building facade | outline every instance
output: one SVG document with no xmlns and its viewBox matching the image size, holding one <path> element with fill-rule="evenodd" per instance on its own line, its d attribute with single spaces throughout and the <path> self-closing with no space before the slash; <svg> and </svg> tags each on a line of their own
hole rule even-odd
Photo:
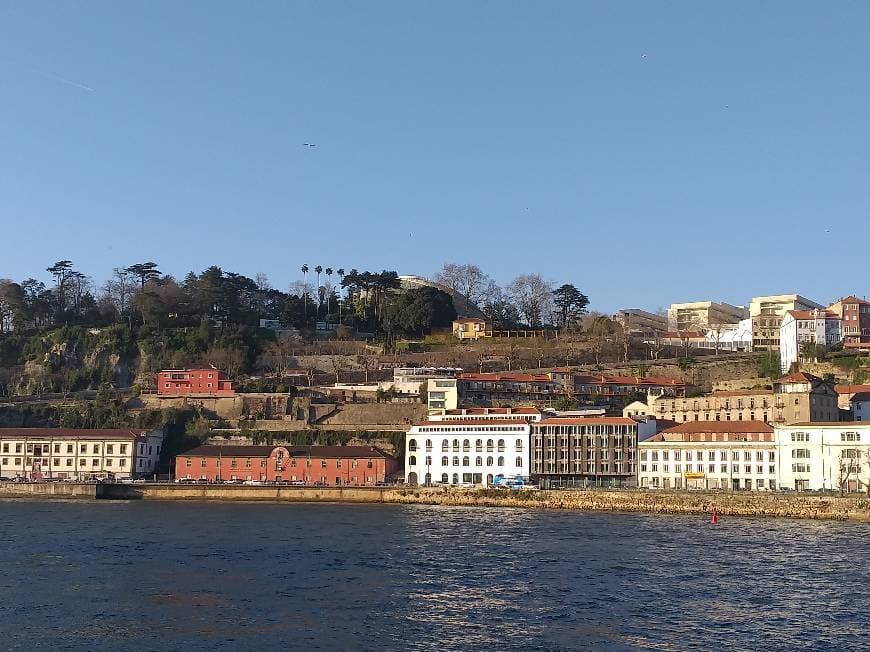
<svg viewBox="0 0 870 652">
<path fill-rule="evenodd" d="M 668 330 L 668 321 L 666 316 L 661 315 L 634 308 L 629 308 L 620 310 L 613 315 L 613 320 L 619 324 L 625 333 L 642 336 L 647 336 L 662 333 Z"/>
<path fill-rule="evenodd" d="M 458 388 L 461 404 L 492 406 L 522 402 L 545 403 L 551 402 L 564 394 L 562 386 L 547 374 L 509 373 L 465 373 L 458 376 Z"/>
<path fill-rule="evenodd" d="M 778 486 L 777 450 L 773 426 L 759 421 L 730 422 L 716 421 L 692 421 L 669 428 L 639 443 L 638 481 L 640 487 L 655 489 L 708 489 L 765 491 L 776 490 Z"/>
<path fill-rule="evenodd" d="M 870 302 L 853 296 L 848 296 L 832 304 L 828 309 L 842 319 L 842 332 L 845 349 L 870 350 Z"/>
<path fill-rule="evenodd" d="M 531 427 L 532 455 L 532 480 L 543 488 L 581 486 L 635 486 L 635 460 L 639 425 L 632 419 L 620 417 L 593 417 L 563 418 L 555 417 L 533 423 Z"/>
<path fill-rule="evenodd" d="M 164 436 L 163 430 L 123 429 L 8 428 L 0 428 L 0 478 L 51 479 L 85 481 L 101 479 L 128 479 L 150 476 L 157 472 Z"/>
<path fill-rule="evenodd" d="M 658 418 L 669 419 L 678 423 L 697 421 L 759 421 L 775 424 L 788 424 L 809 421 L 830 421 L 839 419 L 838 395 L 831 385 L 818 377 L 804 373 L 796 373 L 776 381 L 771 389 L 714 392 L 710 395 L 688 398 L 670 397 L 666 396 L 650 397 L 648 412 Z"/>
<path fill-rule="evenodd" d="M 456 378 L 445 378 L 441 379 L 432 379 L 428 380 L 427 389 L 427 406 L 429 411 L 448 410 L 456 409 L 459 404 L 459 397 L 458 382 Z"/>
<path fill-rule="evenodd" d="M 464 408 L 429 411 L 428 421 L 474 421 L 507 420 L 541 421 L 543 412 L 534 407 L 483 407 L 481 408 Z"/>
<path fill-rule="evenodd" d="M 485 320 L 474 317 L 460 317 L 452 322 L 452 332 L 453 336 L 461 340 L 471 339 L 475 340 L 480 338 L 487 337 L 487 330 Z"/>
<path fill-rule="evenodd" d="M 787 310 L 804 311 L 824 308 L 820 304 L 795 294 L 754 297 L 751 301 L 749 309 L 753 335 L 753 351 L 779 351 L 780 337 L 780 327 Z"/>
<path fill-rule="evenodd" d="M 856 422 L 798 424 L 776 428 L 776 440 L 779 451 L 779 479 L 781 487 L 796 490 L 866 491 L 870 480 L 870 423 Z"/>
<path fill-rule="evenodd" d="M 693 302 L 672 304 L 668 310 L 668 331 L 682 332 L 687 331 L 698 331 L 705 332 L 712 326 L 720 326 L 728 324 L 736 324 L 748 316 L 745 308 L 711 301 L 703 301 L 699 302 Z"/>
<path fill-rule="evenodd" d="M 375 447 L 367 446 L 293 446 L 287 445 L 265 446 L 203 445 L 177 456 L 175 466 L 176 479 L 215 482 L 250 481 L 267 482 L 296 482 L 314 486 L 370 486 L 390 480 L 398 470 L 398 462 L 394 457 Z"/>
<path fill-rule="evenodd" d="M 802 348 L 806 345 L 831 346 L 842 341 L 841 320 L 833 311 L 815 309 L 810 311 L 802 311 L 790 310 L 785 313 L 780 326 L 780 341 L 779 345 L 782 373 L 788 373 L 794 364 L 802 358 Z"/>
<path fill-rule="evenodd" d="M 469 419 L 465 420 L 427 421 L 411 427 L 406 436 L 405 465 L 405 481 L 411 485 L 460 485 L 491 486 L 496 476 L 528 478 L 530 474 L 529 461 L 529 445 L 530 423 L 523 419 L 498 419 L 484 420 Z"/>
<path fill-rule="evenodd" d="M 215 369 L 210 368 L 206 369 L 190 369 L 164 370 L 157 373 L 157 396 L 175 397 L 182 396 L 215 397 L 230 397 L 235 395 L 232 383 L 222 371 Z"/>
</svg>

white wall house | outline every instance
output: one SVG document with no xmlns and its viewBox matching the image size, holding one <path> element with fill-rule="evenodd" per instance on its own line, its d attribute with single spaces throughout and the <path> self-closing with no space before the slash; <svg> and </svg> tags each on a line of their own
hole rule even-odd
<svg viewBox="0 0 870 652">
<path fill-rule="evenodd" d="M 682 423 L 639 443 L 638 481 L 639 487 L 654 489 L 707 489 L 764 491 L 777 489 L 778 485 L 776 460 L 778 456 L 772 426 L 762 422 L 699 422 Z"/>
<path fill-rule="evenodd" d="M 865 491 L 870 480 L 870 423 L 858 422 L 802 424 L 775 428 L 776 440 L 779 455 L 778 475 L 781 487 L 796 490 L 832 490 Z"/>
<path fill-rule="evenodd" d="M 0 433 L 0 478 L 12 478 L 86 480 L 109 478 L 125 479 L 152 475 L 157 471 L 164 435 L 163 430 L 108 429 L 17 428 L 1 428 Z"/>
<path fill-rule="evenodd" d="M 491 485 L 496 475 L 529 477 L 530 471 L 529 460 L 530 426 L 529 421 L 517 419 L 513 420 L 494 420 L 428 421 L 411 427 L 406 436 L 405 467 L 405 479 L 408 484 L 452 484 Z"/>
<path fill-rule="evenodd" d="M 816 309 L 807 311 L 790 310 L 784 314 L 780 328 L 780 345 L 781 367 L 783 373 L 788 373 L 793 363 L 800 360 L 801 346 L 808 343 L 824 346 L 830 346 L 842 341 L 842 320 L 834 313 L 829 311 Z"/>
</svg>

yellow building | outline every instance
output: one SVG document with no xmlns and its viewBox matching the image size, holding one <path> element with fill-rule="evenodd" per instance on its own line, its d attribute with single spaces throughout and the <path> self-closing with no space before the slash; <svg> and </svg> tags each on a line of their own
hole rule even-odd
<svg viewBox="0 0 870 652">
<path fill-rule="evenodd" d="M 824 308 L 822 305 L 796 294 L 753 297 L 749 309 L 752 328 L 752 351 L 778 351 L 780 347 L 780 328 L 784 315 L 789 311 L 804 311 Z"/>
<path fill-rule="evenodd" d="M 468 339 L 477 339 L 483 337 L 487 337 L 487 330 L 485 320 L 472 317 L 462 317 L 452 322 L 452 330 L 453 336 L 461 340 Z"/>
</svg>

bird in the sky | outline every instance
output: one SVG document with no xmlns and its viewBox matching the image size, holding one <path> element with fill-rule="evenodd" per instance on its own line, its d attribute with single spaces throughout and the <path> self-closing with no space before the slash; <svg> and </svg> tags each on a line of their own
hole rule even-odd
<svg viewBox="0 0 870 652">
<path fill-rule="evenodd" d="M 316 144 L 307 143 L 303 143 L 303 146 L 310 147 L 316 147 Z"/>
</svg>

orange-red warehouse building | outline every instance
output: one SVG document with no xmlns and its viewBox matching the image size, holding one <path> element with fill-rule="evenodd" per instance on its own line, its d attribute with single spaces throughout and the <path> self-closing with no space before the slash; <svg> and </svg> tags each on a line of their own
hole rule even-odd
<svg viewBox="0 0 870 652">
<path fill-rule="evenodd" d="M 271 482 L 278 481 L 300 481 L 310 485 L 331 486 L 363 486 L 385 481 L 397 472 L 399 466 L 396 458 L 375 447 L 367 446 L 266 446 L 204 445 L 177 456 L 175 472 L 177 479 L 217 481 L 246 480 Z"/>
<path fill-rule="evenodd" d="M 226 397 L 235 395 L 232 383 L 222 371 L 211 368 L 206 369 L 181 369 L 160 371 L 157 375 L 157 396 L 207 396 Z"/>
</svg>

